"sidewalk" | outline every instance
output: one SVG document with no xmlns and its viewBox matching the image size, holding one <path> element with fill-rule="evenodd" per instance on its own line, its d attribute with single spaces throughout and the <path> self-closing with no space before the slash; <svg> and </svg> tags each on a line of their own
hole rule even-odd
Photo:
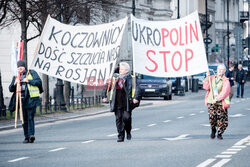
<svg viewBox="0 0 250 167">
<path fill-rule="evenodd" d="M 76 111 L 61 113 L 55 113 L 37 116 L 37 118 L 35 115 L 35 123 L 36 125 L 41 124 L 66 120 L 83 117 L 93 116 L 110 112 L 109 109 L 109 104 L 103 103 L 103 107 L 87 108 L 81 111 Z M 202 96 L 204 96 L 205 92 L 205 91 L 200 89 L 198 93 L 187 92 L 186 91 L 185 96 L 173 96 L 173 100 L 169 101 L 166 101 L 161 98 L 153 98 L 147 99 L 149 98 L 144 98 L 141 101 L 140 107 L 153 105 L 160 104 L 165 104 L 169 103 L 170 104 L 174 104 L 173 102 L 177 101 L 178 100 L 183 100 L 187 99 L 191 97 Z M 0 131 L 8 130 L 10 129 L 14 129 L 14 119 L 12 120 L 1 120 L 0 123 Z M 21 122 L 19 119 L 17 125 L 18 128 L 22 127 Z"/>
</svg>

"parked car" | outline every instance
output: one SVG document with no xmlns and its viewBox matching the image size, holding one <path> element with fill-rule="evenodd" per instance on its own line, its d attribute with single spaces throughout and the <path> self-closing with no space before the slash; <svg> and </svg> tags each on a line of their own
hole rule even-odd
<svg viewBox="0 0 250 167">
<path fill-rule="evenodd" d="M 176 79 L 178 78 L 174 77 L 169 78 L 171 79 L 172 83 L 172 91 L 173 93 L 177 93 L 178 92 L 177 88 Z M 185 81 L 187 80 L 187 77 L 180 77 L 181 79 L 181 88 L 180 89 L 184 91 L 185 91 L 186 86 L 187 86 Z"/>
<path fill-rule="evenodd" d="M 142 97 L 163 97 L 165 101 L 166 100 L 171 100 L 172 98 L 172 82 L 169 78 L 161 77 L 156 77 L 145 75 L 140 74 L 138 77 L 138 83 L 141 89 L 141 93 Z"/>
<path fill-rule="evenodd" d="M 200 74 L 193 75 L 193 79 L 198 79 L 198 85 L 199 89 L 202 89 L 203 88 L 203 84 L 204 80 L 206 77 L 206 72 L 202 72 L 204 73 L 198 73 Z M 210 75 L 214 75 L 214 71 L 215 67 L 213 65 L 211 69 L 209 67 Z M 217 67 L 216 65 L 216 69 L 217 71 Z"/>
</svg>

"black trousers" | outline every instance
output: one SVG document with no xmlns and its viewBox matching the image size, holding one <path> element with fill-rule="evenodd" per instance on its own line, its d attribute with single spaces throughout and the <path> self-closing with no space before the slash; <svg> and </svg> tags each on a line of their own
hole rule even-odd
<svg viewBox="0 0 250 167">
<path fill-rule="evenodd" d="M 36 111 L 36 107 L 32 108 L 26 109 L 23 109 L 23 117 L 24 121 L 23 128 L 25 138 L 31 137 L 30 136 L 35 134 L 35 127 L 34 116 Z"/>
<path fill-rule="evenodd" d="M 126 108 L 117 108 L 115 111 L 116 121 L 116 125 L 118 134 L 118 138 L 123 138 L 124 140 L 125 134 L 125 130 L 128 133 L 130 133 L 132 128 L 132 112 L 128 112 L 124 109 Z"/>
</svg>

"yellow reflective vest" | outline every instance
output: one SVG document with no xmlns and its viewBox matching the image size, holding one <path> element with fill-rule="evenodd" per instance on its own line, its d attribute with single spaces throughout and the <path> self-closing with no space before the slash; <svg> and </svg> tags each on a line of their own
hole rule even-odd
<svg viewBox="0 0 250 167">
<path fill-rule="evenodd" d="M 110 99 L 108 100 L 112 101 L 113 93 L 113 91 L 115 87 L 115 83 L 117 78 L 113 77 L 112 80 L 111 88 L 110 95 Z M 135 86 L 135 76 L 133 75 L 131 75 L 132 79 L 132 98 L 134 98 L 136 89 L 135 88 L 136 84 Z"/>
<path fill-rule="evenodd" d="M 29 92 L 29 94 L 31 98 L 36 97 L 40 97 L 40 94 L 38 86 L 35 86 L 28 84 L 27 85 Z M 30 72 L 28 70 L 27 79 L 29 80 L 33 80 L 33 78 Z"/>
</svg>

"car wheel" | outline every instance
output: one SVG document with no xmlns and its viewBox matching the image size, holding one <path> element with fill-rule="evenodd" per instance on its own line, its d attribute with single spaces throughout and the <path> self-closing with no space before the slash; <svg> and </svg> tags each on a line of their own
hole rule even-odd
<svg viewBox="0 0 250 167">
<path fill-rule="evenodd" d="M 164 100 L 169 100 L 169 96 L 164 96 Z"/>
<path fill-rule="evenodd" d="M 172 100 L 172 95 L 171 93 L 168 97 L 168 100 Z"/>
</svg>

